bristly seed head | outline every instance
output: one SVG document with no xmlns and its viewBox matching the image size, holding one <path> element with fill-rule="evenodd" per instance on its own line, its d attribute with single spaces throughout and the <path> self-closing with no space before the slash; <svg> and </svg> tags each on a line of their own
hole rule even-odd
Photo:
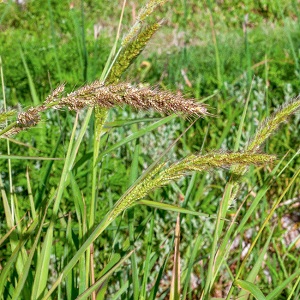
<svg viewBox="0 0 300 300">
<path fill-rule="evenodd" d="M 107 85 L 100 81 L 96 81 L 91 84 L 83 87 L 63 97 L 57 106 L 60 107 L 66 106 L 71 110 L 79 110 L 87 106 L 98 106 L 108 108 L 115 106 L 121 106 L 125 104 L 132 106 L 136 109 L 147 110 L 152 109 L 160 113 L 168 114 L 173 113 L 181 114 L 185 116 L 201 116 L 208 115 L 207 106 L 196 102 L 194 99 L 187 99 L 180 95 L 166 91 L 162 91 L 156 88 L 139 88 L 127 83 L 122 83 Z"/>
<path fill-rule="evenodd" d="M 87 107 L 109 108 L 117 106 L 129 105 L 138 110 L 147 110 L 152 109 L 160 113 L 165 114 L 175 113 L 179 115 L 190 117 L 196 116 L 199 117 L 209 115 L 206 105 L 198 103 L 193 99 L 187 99 L 180 95 L 166 91 L 162 91 L 156 88 L 141 87 L 143 88 L 136 87 L 128 83 L 119 83 L 107 85 L 101 81 L 96 81 L 92 83 L 84 86 L 75 91 L 68 94 L 64 97 L 61 96 L 64 90 L 64 84 L 61 85 L 52 92 L 41 105 L 29 108 L 27 111 L 19 113 L 17 117 L 17 126 L 5 133 L 6 137 L 33 126 L 37 125 L 40 120 L 40 113 L 50 108 L 57 109 L 67 107 L 71 110 L 77 111 Z"/>
</svg>

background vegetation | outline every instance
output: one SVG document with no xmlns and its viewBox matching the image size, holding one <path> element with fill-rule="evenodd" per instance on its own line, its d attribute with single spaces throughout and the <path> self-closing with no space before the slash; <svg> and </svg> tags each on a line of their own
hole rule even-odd
<svg viewBox="0 0 300 300">
<path fill-rule="evenodd" d="M 122 80 L 141 86 L 153 85 L 201 100 L 211 107 L 210 112 L 216 116 L 199 119 L 195 122 L 173 117 L 154 130 L 148 127 L 164 119 L 153 111 L 137 112 L 128 107 L 110 109 L 100 146 L 101 159 L 97 189 L 95 224 L 100 222 L 113 205 L 143 171 L 164 153 L 166 160 L 175 161 L 192 153 L 206 153 L 212 150 L 242 150 L 255 132 L 259 123 L 281 105 L 299 94 L 300 72 L 300 15 L 299 1 L 233 1 L 211 1 L 177 0 L 168 2 L 149 17 L 152 21 L 164 19 L 163 25 L 140 55 L 123 75 Z M 65 81 L 68 92 L 99 78 L 114 44 L 122 9 L 122 1 L 28 1 L 19 4 L 11 1 L 0 2 L 0 48 L 2 80 L 1 108 L 5 96 L 7 105 L 20 111 L 43 102 L 54 87 Z M 144 299 L 168 299 L 173 297 L 174 279 L 181 287 L 180 293 L 184 299 L 200 299 L 206 287 L 216 218 L 182 214 L 179 223 L 176 212 L 139 205 L 120 216 L 95 240 L 93 257 L 95 278 L 100 278 L 131 250 L 135 250 L 134 254 L 98 287 L 97 299 Z M 240 191 L 227 212 L 227 218 L 239 224 L 255 200 L 260 197 L 259 204 L 233 241 L 232 246 L 210 288 L 210 296 L 224 300 L 250 246 L 277 199 L 283 198 L 249 256 L 242 273 L 244 280 L 259 260 L 259 268 L 252 280 L 266 296 L 278 287 L 282 287 L 273 299 L 299 299 L 300 286 L 293 276 L 300 266 L 299 253 L 300 242 L 299 237 L 299 178 L 290 179 L 299 171 L 299 114 L 296 114 L 272 136 L 262 148 L 263 152 L 277 155 L 280 162 L 272 166 L 252 167 L 243 180 Z M 16 159 L 7 160 L 8 146 L 4 138 L 0 146 L 1 156 L 2 198 L 5 190 L 15 206 L 13 225 L 17 225 L 16 235 L 7 238 L 10 229 L 5 212 L 5 200 L 0 205 L 1 269 L 5 266 L 13 255 L 12 244 L 21 240 L 34 215 L 49 205 L 48 213 L 41 229 L 41 236 L 45 236 L 52 212 L 51 199 L 59 183 L 64 165 L 64 160 L 42 160 L 37 157 L 65 158 L 72 132 L 75 113 L 63 109 L 46 112 L 37 126 L 10 138 L 9 151 Z M 55 225 L 47 282 L 49 289 L 84 239 L 82 229 L 89 215 L 93 142 L 93 119 L 80 145 L 69 186 L 64 191 Z M 177 205 L 188 210 L 216 216 L 230 174 L 227 169 L 214 172 L 196 173 L 146 196 L 152 200 Z M 61 299 L 75 299 L 84 289 L 78 286 L 78 273 L 75 269 L 59 287 L 54 297 Z M 121 38 L 129 30 L 142 4 L 138 1 L 127 1 L 121 28 Z M 3 299 L 13 298 L 13 287 L 19 279 L 17 262 L 3 291 Z M 251 285 L 251 294 L 245 292 L 246 287 L 241 284 L 232 294 L 240 299 L 251 299 L 255 293 Z M 181 285 L 172 268 L 178 261 L 173 251 L 178 244 L 181 261 Z M 33 267 L 20 297 L 28 299 L 35 275 Z M 180 226 L 181 243 L 176 242 L 176 221 Z M 42 250 L 41 245 L 30 266 L 36 265 Z M 219 240 L 219 247 L 227 234 L 224 228 Z M 83 121 L 86 111 L 81 111 L 78 116 L 79 123 Z M 23 157 L 36 157 L 31 160 L 20 159 Z M 168 150 L 177 138 L 175 145 Z"/>
</svg>

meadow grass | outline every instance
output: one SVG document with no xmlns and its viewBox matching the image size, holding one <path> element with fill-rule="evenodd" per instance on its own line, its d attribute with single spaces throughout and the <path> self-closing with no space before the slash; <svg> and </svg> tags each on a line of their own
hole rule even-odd
<svg viewBox="0 0 300 300">
<path fill-rule="evenodd" d="M 294 96 L 299 87 L 298 36 L 299 28 L 298 11 L 295 2 L 278 1 L 274 4 L 255 3 L 250 0 L 246 7 L 232 0 L 230 5 L 184 1 L 173 3 L 155 0 L 148 0 L 138 10 L 137 3 L 131 5 L 135 22 L 130 22 L 129 6 L 112 4 L 110 9 L 100 1 L 61 3 L 27 1 L 23 6 L 8 1 L 0 5 L 1 44 L 1 78 L 3 109 L 0 114 L 2 143 L 1 148 L 1 193 L 2 199 L 0 296 L 5 299 L 299 299 L 299 233 L 296 209 L 299 205 L 299 147 L 298 128 L 300 99 Z M 106 19 L 110 24 L 99 37 L 99 30 Z"/>
</svg>

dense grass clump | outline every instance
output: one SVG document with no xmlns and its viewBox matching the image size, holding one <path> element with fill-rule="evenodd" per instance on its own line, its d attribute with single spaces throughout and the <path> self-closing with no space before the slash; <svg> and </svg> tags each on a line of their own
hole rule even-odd
<svg viewBox="0 0 300 300">
<path fill-rule="evenodd" d="M 144 3 L 95 1 L 27 1 L 0 2 L 0 73 L 2 90 L 0 115 L 1 159 L 0 296 L 4 299 L 283 299 L 299 299 L 300 288 L 299 231 L 299 95 L 299 10 L 295 1 L 241 1 L 216 2 L 148 0 Z"/>
</svg>

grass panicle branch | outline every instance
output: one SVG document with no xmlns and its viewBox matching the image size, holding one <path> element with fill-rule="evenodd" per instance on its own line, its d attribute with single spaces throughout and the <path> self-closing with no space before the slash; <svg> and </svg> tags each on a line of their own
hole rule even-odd
<svg viewBox="0 0 300 300">
<path fill-rule="evenodd" d="M 26 111 L 18 114 L 17 120 L 12 128 L 8 131 L 4 129 L 0 132 L 0 136 L 2 135 L 9 136 L 22 130 L 27 129 L 38 124 L 40 120 L 40 113 L 50 108 L 57 109 L 67 107 L 68 109 L 77 111 L 87 107 L 91 107 L 110 108 L 116 106 L 128 105 L 138 110 L 147 110 L 152 109 L 157 112 L 164 114 L 176 113 L 178 115 L 203 117 L 209 114 L 206 106 L 195 101 L 195 99 L 187 99 L 180 95 L 172 93 L 168 91 L 162 91 L 156 88 L 142 87 L 143 88 L 136 87 L 128 83 L 123 83 L 106 85 L 101 81 L 96 81 L 88 85 L 82 87 L 75 91 L 70 93 L 66 96 L 61 97 L 65 85 L 61 85 L 50 94 L 42 105 L 30 108 Z"/>
<path fill-rule="evenodd" d="M 68 96 L 62 98 L 57 107 L 64 107 L 65 106 L 72 110 L 79 110 L 87 106 L 93 106 L 97 105 L 101 107 L 109 108 L 117 106 L 129 105 L 136 109 L 147 110 L 152 109 L 160 113 L 166 114 L 173 113 L 182 114 L 188 116 L 204 116 L 209 114 L 205 105 L 198 103 L 193 99 L 187 99 L 179 95 L 153 88 L 136 87 L 128 83 L 122 83 L 109 85 L 105 85 L 103 82 L 95 81 L 95 82 L 69 94 Z"/>
<path fill-rule="evenodd" d="M 148 16 L 150 16 L 158 6 L 160 6 L 164 5 L 167 1 L 168 0 L 150 0 L 139 12 L 135 22 L 126 36 L 123 38 L 122 43 L 122 47 L 126 47 L 130 42 L 132 42 L 140 31 L 142 27 L 142 25 Z"/>
<path fill-rule="evenodd" d="M 297 97 L 278 109 L 274 114 L 263 122 L 258 129 L 254 137 L 247 147 L 245 151 L 253 152 L 257 152 L 264 143 L 279 127 L 283 122 L 287 121 L 289 117 L 297 111 L 300 107 L 300 96 Z"/>
<path fill-rule="evenodd" d="M 249 143 L 245 150 L 247 152 L 252 153 L 256 153 L 260 151 L 261 147 L 266 141 L 279 127 L 282 123 L 287 121 L 289 117 L 297 111 L 300 107 L 300 96 L 297 97 L 276 110 L 271 116 L 261 123 L 253 138 Z M 239 181 L 241 177 L 246 171 L 246 167 L 235 166 L 237 167 L 232 168 L 233 180 L 235 181 Z"/>
<path fill-rule="evenodd" d="M 297 111 L 300 107 L 300 96 L 297 97 L 276 110 L 271 116 L 261 123 L 257 130 L 253 139 L 249 143 L 245 151 L 249 153 L 256 153 L 260 151 L 261 147 L 266 141 L 279 127 L 283 123 L 287 121 L 289 117 Z M 229 202 L 230 204 L 235 199 L 239 191 L 240 187 L 240 182 L 243 176 L 247 172 L 247 167 L 238 165 L 233 167 L 231 171 L 232 176 L 231 179 L 232 187 L 232 191 Z"/>
<path fill-rule="evenodd" d="M 134 60 L 142 51 L 145 47 L 147 43 L 161 26 L 161 22 L 157 22 L 149 25 L 144 28 L 140 30 L 136 37 L 129 42 L 126 43 L 121 50 L 106 79 L 106 83 L 110 84 L 118 82 L 122 74 L 124 73 Z"/>
<path fill-rule="evenodd" d="M 137 201 L 143 198 L 152 191 L 168 184 L 172 181 L 177 180 L 191 172 L 196 171 L 200 172 L 203 171 L 208 171 L 217 168 L 226 168 L 235 165 L 247 166 L 252 164 L 256 165 L 261 164 L 266 164 L 272 162 L 277 158 L 273 155 L 250 153 L 221 153 L 213 152 L 205 155 L 191 155 L 178 162 L 174 163 L 164 170 L 162 170 L 166 163 L 160 164 L 152 171 L 139 183 L 131 188 L 116 204 L 115 208 L 112 212 L 110 218 L 114 219 L 118 215 Z"/>
</svg>

